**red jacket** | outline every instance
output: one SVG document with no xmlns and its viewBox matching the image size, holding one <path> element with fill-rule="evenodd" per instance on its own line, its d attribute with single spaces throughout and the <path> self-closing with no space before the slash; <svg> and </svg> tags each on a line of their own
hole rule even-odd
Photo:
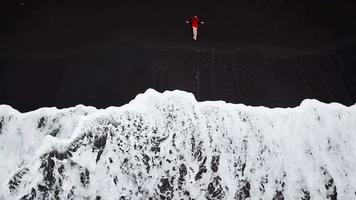
<svg viewBox="0 0 356 200">
<path fill-rule="evenodd" d="M 199 26 L 200 20 L 199 22 L 199 17 L 192 17 L 191 20 L 192 28 L 198 28 Z"/>
</svg>

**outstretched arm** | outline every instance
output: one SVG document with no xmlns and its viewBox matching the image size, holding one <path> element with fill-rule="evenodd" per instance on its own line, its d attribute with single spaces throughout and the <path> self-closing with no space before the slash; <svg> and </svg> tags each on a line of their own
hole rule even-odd
<svg viewBox="0 0 356 200">
<path fill-rule="evenodd" d="M 202 21 L 199 23 L 203 24 L 206 22 Z"/>
</svg>

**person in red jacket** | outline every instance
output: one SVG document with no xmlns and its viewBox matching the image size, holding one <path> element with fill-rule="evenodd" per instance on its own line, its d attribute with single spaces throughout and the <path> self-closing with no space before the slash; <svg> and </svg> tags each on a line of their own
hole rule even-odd
<svg viewBox="0 0 356 200">
<path fill-rule="evenodd" d="M 187 20 L 186 19 L 186 23 L 191 23 L 192 27 L 193 35 L 193 39 L 196 40 L 197 40 L 197 39 L 199 24 L 204 24 L 204 23 L 202 20 L 201 22 L 198 16 L 195 16 L 191 17 L 191 19 Z"/>
</svg>

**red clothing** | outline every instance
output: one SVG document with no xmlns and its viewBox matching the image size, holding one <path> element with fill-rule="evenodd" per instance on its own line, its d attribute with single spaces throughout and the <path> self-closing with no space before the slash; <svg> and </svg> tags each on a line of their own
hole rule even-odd
<svg viewBox="0 0 356 200">
<path fill-rule="evenodd" d="M 191 21 L 192 27 L 193 28 L 198 28 L 199 26 L 199 18 L 197 17 L 192 17 Z"/>
</svg>

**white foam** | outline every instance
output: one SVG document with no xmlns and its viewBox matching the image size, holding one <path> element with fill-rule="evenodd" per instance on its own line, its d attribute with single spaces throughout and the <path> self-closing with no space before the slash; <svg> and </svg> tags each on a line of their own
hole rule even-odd
<svg viewBox="0 0 356 200">
<path fill-rule="evenodd" d="M 60 165 L 64 165 L 64 176 L 55 173 L 57 181 L 62 178 L 61 197 L 65 198 L 75 184 L 75 197 L 79 198 L 100 196 L 104 199 L 118 199 L 119 195 L 126 195 L 136 199 L 144 199 L 160 194 L 161 179 L 175 177 L 172 183 L 174 198 L 183 197 L 183 190 L 189 191 L 192 198 L 203 199 L 208 195 L 207 188 L 219 177 L 215 189 L 221 187 L 223 199 L 232 199 L 242 191 L 247 182 L 250 186 L 250 195 L 252 199 L 271 199 L 280 191 L 286 199 L 299 199 L 304 194 L 302 190 L 308 191 L 311 199 L 326 199 L 336 187 L 338 199 L 355 199 L 356 185 L 356 105 L 347 107 L 337 103 L 325 104 L 315 100 L 304 100 L 298 108 L 279 108 L 253 107 L 240 104 L 228 104 L 222 101 L 216 102 L 197 102 L 192 94 L 181 91 L 175 91 L 160 93 L 150 89 L 122 107 L 110 107 L 104 110 L 98 110 L 92 107 L 79 106 L 62 110 L 46 108 L 22 114 L 7 106 L 0 106 L 0 115 L 4 120 L 0 138 L 0 179 L 4 192 L 8 193 L 7 182 L 20 168 L 27 167 L 29 171 L 18 186 L 19 190 L 7 198 L 19 198 L 28 193 L 39 184 L 44 184 L 41 170 L 42 156 L 54 150 L 65 153 L 74 143 L 80 144 L 70 159 L 60 160 L 54 158 L 56 170 Z M 97 163 L 98 150 L 93 150 L 94 138 L 85 137 L 90 133 L 98 137 L 112 133 L 106 139 L 106 143 L 100 158 Z M 178 169 L 182 163 L 187 167 L 187 174 L 184 179 L 183 189 L 178 191 Z M 195 179 L 202 161 L 196 155 L 199 151 L 206 160 L 206 171 L 199 180 Z M 80 175 L 85 168 L 89 171 L 90 182 L 84 186 L 80 181 Z M 213 171 L 211 165 L 213 156 L 220 156 L 218 172 Z M 156 137 L 163 140 L 159 142 L 160 152 L 155 154 L 151 149 L 155 146 L 153 141 Z M 146 166 L 143 161 L 143 153 L 149 156 L 150 171 L 146 173 Z M 59 128 L 55 138 L 47 135 Z M 142 145 L 144 149 L 138 150 L 133 145 Z M 115 184 L 112 177 L 116 177 L 119 181 Z M 329 190 L 325 186 L 332 180 Z M 77 164 L 70 168 L 70 162 Z M 109 163 L 109 158 L 113 160 L 113 164 Z M 123 163 L 126 157 L 128 164 Z M 191 139 L 195 140 L 194 146 Z"/>
</svg>

